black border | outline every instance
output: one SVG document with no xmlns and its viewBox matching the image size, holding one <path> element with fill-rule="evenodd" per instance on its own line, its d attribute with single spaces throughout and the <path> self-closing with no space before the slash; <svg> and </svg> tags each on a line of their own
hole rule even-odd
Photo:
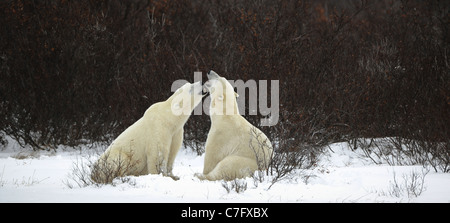
<svg viewBox="0 0 450 223">
<path fill-rule="evenodd" d="M 40 220 L 53 222 L 92 222 L 96 223 L 115 222 L 123 223 L 134 222 L 165 222 L 169 223 L 182 222 L 277 222 L 285 223 L 283 221 L 294 222 L 354 222 L 370 221 L 379 222 L 396 222 L 421 221 L 425 220 L 429 222 L 433 220 L 440 221 L 448 218 L 449 204 L 357 204 L 287 203 L 149 203 L 139 204 L 117 203 L 73 204 L 25 204 L 3 203 L 0 208 L 4 214 L 4 219 L 23 220 L 35 221 Z M 183 210 L 189 209 L 194 210 L 215 210 L 215 216 L 211 219 L 204 217 L 182 217 Z M 226 216 L 226 209 L 229 209 L 228 215 L 233 215 L 235 210 L 241 209 L 246 211 L 260 209 L 265 209 L 265 216 L 259 210 L 260 216 L 243 213 L 243 216 Z"/>
</svg>

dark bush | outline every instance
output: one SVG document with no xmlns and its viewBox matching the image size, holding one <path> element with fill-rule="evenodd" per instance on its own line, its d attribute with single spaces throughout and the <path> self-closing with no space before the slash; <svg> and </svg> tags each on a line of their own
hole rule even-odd
<svg viewBox="0 0 450 223">
<path fill-rule="evenodd" d="M 140 117 L 148 106 L 169 96 L 171 83 L 179 78 L 193 81 L 193 71 L 207 71 L 211 68 L 231 80 L 280 80 L 280 117 L 278 125 L 261 129 L 273 140 L 294 139 L 313 147 L 363 137 L 381 137 L 394 136 L 438 143 L 439 151 L 449 151 L 450 121 L 449 27 L 450 15 L 448 1 L 330 1 L 276 1 L 254 0 L 247 1 L 165 0 L 145 0 L 124 1 L 112 0 L 68 1 L 63 0 L 41 1 L 12 0 L 0 2 L 1 37 L 0 46 L 0 131 L 36 148 L 52 148 L 59 144 L 74 145 L 87 141 L 109 141 Z M 185 126 L 185 144 L 201 152 L 209 126 L 209 118 L 195 115 Z M 257 126 L 262 115 L 250 116 L 246 110 L 246 118 Z"/>
</svg>

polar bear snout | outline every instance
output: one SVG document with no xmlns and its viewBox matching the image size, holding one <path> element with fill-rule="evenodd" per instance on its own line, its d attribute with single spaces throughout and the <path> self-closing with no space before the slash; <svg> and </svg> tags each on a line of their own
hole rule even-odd
<svg viewBox="0 0 450 223">
<path fill-rule="evenodd" d="M 217 73 L 212 70 L 210 70 L 207 74 L 208 79 L 211 80 L 218 79 L 220 77 Z"/>
<path fill-rule="evenodd" d="M 214 89 L 214 87 L 221 77 L 215 72 L 212 70 L 211 70 L 207 73 L 208 79 L 209 80 L 205 82 L 203 86 L 204 90 L 210 93 L 210 94 L 213 93 Z"/>
<path fill-rule="evenodd" d="M 201 82 L 199 81 L 191 85 L 191 87 L 189 91 L 190 95 L 191 94 L 203 95 L 203 90 L 204 90 Z"/>
</svg>

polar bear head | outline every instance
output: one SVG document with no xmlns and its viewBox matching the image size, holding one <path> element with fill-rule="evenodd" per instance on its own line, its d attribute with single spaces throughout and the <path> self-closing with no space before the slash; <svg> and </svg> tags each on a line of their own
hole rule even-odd
<svg viewBox="0 0 450 223">
<path fill-rule="evenodd" d="M 192 84 L 188 83 L 184 84 L 184 85 L 177 89 L 171 97 L 171 110 L 173 114 L 177 116 L 182 115 L 190 115 L 194 108 L 201 102 L 203 96 L 203 88 L 201 82 L 196 82 Z"/>
<path fill-rule="evenodd" d="M 210 94 L 211 99 L 210 110 L 210 115 L 228 115 L 239 114 L 238 107 L 236 99 L 238 95 L 234 90 L 233 86 L 223 77 L 219 76 L 216 72 L 212 71 L 207 72 L 208 80 L 204 85 L 204 86 Z"/>
</svg>

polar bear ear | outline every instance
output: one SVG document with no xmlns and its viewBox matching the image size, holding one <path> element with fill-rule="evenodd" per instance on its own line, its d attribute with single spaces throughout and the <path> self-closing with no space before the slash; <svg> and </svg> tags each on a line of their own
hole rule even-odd
<svg viewBox="0 0 450 223">
<path fill-rule="evenodd" d="M 239 96 L 239 94 L 235 92 L 235 97 L 238 98 Z"/>
</svg>

